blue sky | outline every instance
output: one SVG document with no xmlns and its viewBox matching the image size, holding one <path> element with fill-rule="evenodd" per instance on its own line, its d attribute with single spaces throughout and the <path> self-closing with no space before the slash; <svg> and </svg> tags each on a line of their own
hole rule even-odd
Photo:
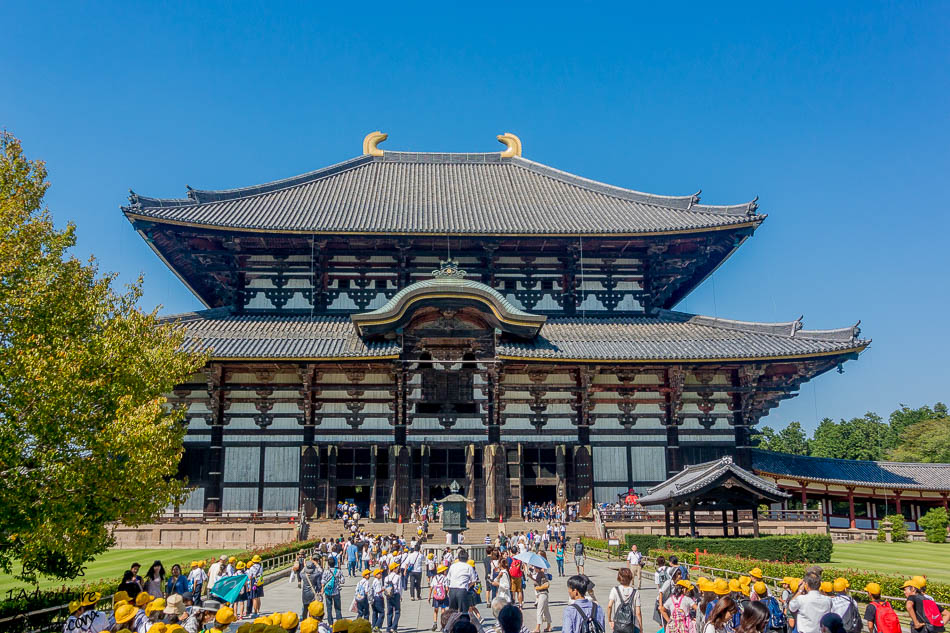
<svg viewBox="0 0 950 633">
<path fill-rule="evenodd" d="M 775 426 L 797 419 L 811 429 L 822 416 L 845 417 L 947 399 L 949 347 L 944 324 L 950 311 L 947 244 L 950 110 L 950 3 L 685 3 L 659 8 L 621 4 L 325 3 L 73 3 L 7 2 L 0 4 L 0 125 L 22 138 L 29 154 L 47 160 L 53 184 L 47 199 L 57 221 L 78 224 L 78 255 L 96 254 L 104 270 L 120 271 L 123 281 L 145 274 L 145 308 L 161 303 L 166 313 L 197 309 L 198 303 L 156 258 L 119 212 L 129 187 L 145 195 L 179 197 L 187 185 L 207 189 L 245 186 L 308 171 L 358 155 L 364 134 L 379 128 L 391 136 L 385 148 L 424 151 L 497 151 L 496 134 L 510 131 L 522 137 L 525 157 L 607 183 L 663 194 L 703 193 L 704 203 L 742 203 L 757 195 L 768 219 L 754 237 L 679 308 L 693 312 L 749 320 L 792 320 L 804 313 L 806 328 L 842 327 L 861 319 L 863 334 L 875 340 L 860 360 L 810 383 L 764 421 Z"/>
</svg>

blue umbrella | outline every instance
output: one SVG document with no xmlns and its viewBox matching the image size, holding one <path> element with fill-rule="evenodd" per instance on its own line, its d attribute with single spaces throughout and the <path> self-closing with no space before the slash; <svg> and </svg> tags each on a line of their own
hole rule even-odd
<svg viewBox="0 0 950 633">
<path fill-rule="evenodd" d="M 248 579 L 246 575 L 239 575 L 224 577 L 217 581 L 209 592 L 225 602 L 234 603 Z"/>
<path fill-rule="evenodd" d="M 538 554 L 531 552 L 523 552 L 514 556 L 513 558 L 527 564 L 528 565 L 545 569 L 549 568 L 550 565 L 547 560 Z"/>
</svg>

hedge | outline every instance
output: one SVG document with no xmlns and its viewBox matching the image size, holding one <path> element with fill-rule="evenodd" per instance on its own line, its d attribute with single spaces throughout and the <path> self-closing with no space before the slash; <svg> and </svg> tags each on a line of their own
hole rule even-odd
<svg viewBox="0 0 950 633">
<path fill-rule="evenodd" d="M 745 574 L 753 567 L 759 567 L 767 577 L 778 578 L 789 576 L 801 578 L 808 564 L 802 563 L 789 563 L 716 554 L 699 554 L 699 565 L 709 567 L 734 571 L 730 574 L 716 573 L 721 576 L 734 577 Z M 853 592 L 860 592 L 868 582 L 876 582 L 881 583 L 883 596 L 899 597 L 903 595 L 902 584 L 914 571 L 909 569 L 907 576 L 901 576 L 859 569 L 822 565 L 824 578 L 846 577 L 849 581 Z M 930 582 L 927 586 L 927 593 L 940 603 L 950 603 L 950 584 Z M 653 549 L 649 553 L 650 557 L 677 555 L 681 561 L 691 564 L 696 564 L 694 551 Z"/>
<path fill-rule="evenodd" d="M 44 590 L 23 594 L 11 589 L 13 597 L 0 600 L 0 619 L 10 616 L 34 611 L 65 604 L 74 599 L 78 599 L 82 593 L 92 591 L 101 593 L 105 597 L 115 593 L 122 578 L 116 577 L 68 586 L 64 585 L 58 589 Z M 231 554 L 240 559 L 249 559 L 255 554 L 265 558 L 271 558 L 317 545 L 321 540 L 316 539 L 306 541 L 294 542 L 271 547 L 244 551 Z M 166 565 L 166 570 L 170 570 L 171 566 L 176 563 L 181 565 L 186 574 L 189 568 L 190 558 L 189 561 L 173 561 Z M 53 614 L 44 617 L 48 623 Z M 41 622 L 30 622 L 35 626 Z"/>
<path fill-rule="evenodd" d="M 908 542 L 908 530 L 904 515 L 896 514 L 894 515 L 887 515 L 879 524 L 877 535 L 877 542 L 886 542 L 886 534 L 882 523 L 889 521 L 892 525 L 892 542 Z"/>
<path fill-rule="evenodd" d="M 793 562 L 825 563 L 831 560 L 833 545 L 830 535 L 799 535 L 726 538 L 712 538 L 708 537 L 694 538 L 669 537 L 653 535 L 634 535 L 628 534 L 626 538 L 627 548 L 636 543 L 639 550 L 644 552 L 654 549 L 671 549 L 692 552 L 697 549 L 711 553 Z"/>
</svg>

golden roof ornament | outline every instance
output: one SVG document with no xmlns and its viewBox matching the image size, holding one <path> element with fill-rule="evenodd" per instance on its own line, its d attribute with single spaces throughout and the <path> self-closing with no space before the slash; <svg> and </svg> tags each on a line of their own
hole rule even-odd
<svg viewBox="0 0 950 633">
<path fill-rule="evenodd" d="M 507 132 L 497 136 L 497 140 L 503 144 L 508 148 L 501 153 L 502 157 L 522 156 L 522 143 L 518 136 Z"/>
<path fill-rule="evenodd" d="M 383 156 L 383 150 L 379 149 L 378 145 L 387 139 L 388 135 L 378 130 L 365 135 L 363 142 L 363 155 L 379 156 Z"/>
</svg>

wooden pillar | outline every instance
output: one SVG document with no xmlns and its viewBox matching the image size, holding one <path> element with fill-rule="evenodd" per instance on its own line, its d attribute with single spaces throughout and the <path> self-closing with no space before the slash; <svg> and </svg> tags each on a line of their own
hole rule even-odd
<svg viewBox="0 0 950 633">
<path fill-rule="evenodd" d="M 735 537 L 740 536 L 740 528 L 738 512 L 737 508 L 732 508 L 733 532 Z"/>
<path fill-rule="evenodd" d="M 902 514 L 902 509 L 901 498 L 902 490 L 895 490 L 895 508 L 896 514 Z"/>
<path fill-rule="evenodd" d="M 671 536 L 670 508 L 667 506 L 664 507 L 665 515 L 665 532 L 666 536 Z"/>
<path fill-rule="evenodd" d="M 429 483 L 430 475 L 431 445 L 423 444 L 419 448 L 421 454 L 420 459 L 420 489 L 421 494 L 420 497 L 422 505 L 427 505 L 431 502 L 430 493 L 430 487 Z"/>
<path fill-rule="evenodd" d="M 678 427 L 682 420 L 680 413 L 682 406 L 682 394 L 685 383 L 685 372 L 680 366 L 673 366 L 668 369 L 666 373 L 664 424 L 666 428 L 666 461 L 667 477 L 671 477 L 682 469 L 682 458 L 679 440 Z"/>
<path fill-rule="evenodd" d="M 508 495 L 507 486 L 507 457 L 505 448 L 500 442 L 485 446 L 483 456 L 483 465 L 485 492 L 485 513 L 486 519 L 493 520 L 507 516 L 506 512 Z"/>
<path fill-rule="evenodd" d="M 205 374 L 209 398 L 208 407 L 211 414 L 207 420 L 210 425 L 210 439 L 208 463 L 208 485 L 205 492 L 204 511 L 207 515 L 222 512 L 223 478 L 225 451 L 223 446 L 224 404 L 224 368 L 219 363 L 205 367 Z"/>
<path fill-rule="evenodd" d="M 728 524 L 727 511 L 723 509 L 721 512 L 722 519 L 723 537 L 729 537 L 728 528 Z"/>
<path fill-rule="evenodd" d="M 556 497 L 556 502 L 559 508 L 566 509 L 567 505 L 567 488 L 568 484 L 567 477 L 567 445 L 560 444 L 555 447 L 556 455 L 556 476 L 557 480 Z"/>
<path fill-rule="evenodd" d="M 476 500 L 476 478 L 474 461 L 475 455 L 475 444 L 468 444 L 465 448 L 465 468 L 466 478 L 465 495 L 469 500 L 467 504 L 467 510 L 469 517 L 474 519 L 477 515 L 475 506 Z"/>
<path fill-rule="evenodd" d="M 578 516 L 589 516 L 593 509 L 593 476 L 592 449 L 589 443 L 573 447 L 574 478 L 575 498 L 579 505 Z"/>
<path fill-rule="evenodd" d="M 411 482 L 411 472 L 412 460 L 410 447 L 399 445 L 389 446 L 389 469 L 391 490 L 390 495 L 390 518 L 397 519 L 401 516 L 408 522 L 409 517 Z"/>
<path fill-rule="evenodd" d="M 306 517 L 313 518 L 317 512 L 317 488 L 319 477 L 319 460 L 317 452 L 313 445 L 312 430 L 310 440 L 307 440 L 305 426 L 305 434 L 304 445 L 301 450 L 300 469 L 300 504 Z"/>
<path fill-rule="evenodd" d="M 338 446 L 327 446 L 327 481 L 322 483 L 326 486 L 326 503 L 325 516 L 331 518 L 336 517 L 337 491 L 335 483 L 336 479 L 336 469 L 338 453 Z"/>
<path fill-rule="evenodd" d="M 370 448 L 370 500 L 368 513 L 368 517 L 375 521 L 378 517 L 378 495 L 379 493 L 377 481 L 378 468 L 377 445 L 373 444 Z"/>
<path fill-rule="evenodd" d="M 689 509 L 690 535 L 690 536 L 694 538 L 698 536 L 696 526 L 695 511 L 695 507 L 693 503 L 691 503 Z"/>
<path fill-rule="evenodd" d="M 948 510 L 948 493 L 941 493 L 942 501 L 942 505 L 945 510 Z"/>
<path fill-rule="evenodd" d="M 674 535 L 678 538 L 680 535 L 680 513 L 679 508 L 674 508 Z"/>
<path fill-rule="evenodd" d="M 856 529 L 856 522 L 854 502 L 854 487 L 847 487 L 847 497 L 849 505 L 849 525 L 851 529 Z"/>
<path fill-rule="evenodd" d="M 802 509 L 807 511 L 807 501 L 808 501 L 806 485 L 805 482 L 800 482 L 801 488 L 801 495 Z"/>
<path fill-rule="evenodd" d="M 758 504 L 754 505 L 752 509 L 753 525 L 753 536 L 758 539 L 759 535 L 759 531 L 758 508 Z"/>
</svg>

